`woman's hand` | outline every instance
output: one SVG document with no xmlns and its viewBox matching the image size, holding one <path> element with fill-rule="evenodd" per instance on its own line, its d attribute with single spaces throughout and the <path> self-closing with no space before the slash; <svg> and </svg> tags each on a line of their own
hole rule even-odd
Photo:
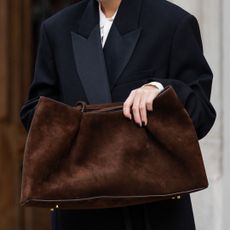
<svg viewBox="0 0 230 230">
<path fill-rule="evenodd" d="M 152 112 L 153 108 L 152 107 L 153 101 L 158 94 L 160 93 L 160 89 L 156 86 L 146 84 L 148 85 L 144 85 L 141 87 L 131 91 L 131 92 L 126 100 L 123 105 L 123 115 L 131 120 L 132 118 L 132 113 L 133 115 L 134 121 L 142 127 L 142 121 L 146 126 L 147 124 L 147 110 Z"/>
</svg>

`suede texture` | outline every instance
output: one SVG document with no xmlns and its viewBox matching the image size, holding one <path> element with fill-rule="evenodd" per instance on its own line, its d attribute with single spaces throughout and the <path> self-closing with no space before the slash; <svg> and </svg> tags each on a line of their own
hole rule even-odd
<svg viewBox="0 0 230 230">
<path fill-rule="evenodd" d="M 164 89 L 156 98 L 153 103 L 153 111 L 148 111 L 148 125 L 139 127 L 135 122 L 124 117 L 122 110 L 123 102 L 98 104 L 89 104 L 80 103 L 74 107 L 44 96 L 40 96 L 26 141 L 24 155 L 21 194 L 21 204 L 25 206 L 53 207 L 57 205 L 61 208 L 88 209 L 99 208 L 109 208 L 133 205 L 166 199 L 204 189 L 208 186 L 208 182 L 196 132 L 192 122 L 182 103 L 171 86 Z"/>
</svg>

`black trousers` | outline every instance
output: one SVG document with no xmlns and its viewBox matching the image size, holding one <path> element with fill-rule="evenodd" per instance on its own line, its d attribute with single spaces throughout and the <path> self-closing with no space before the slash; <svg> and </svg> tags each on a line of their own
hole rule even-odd
<svg viewBox="0 0 230 230">
<path fill-rule="evenodd" d="M 186 195 L 179 200 L 170 200 L 151 203 L 120 208 L 90 210 L 63 210 L 55 209 L 51 214 L 51 229 L 54 230 L 195 230 L 195 226 L 191 203 L 190 196 Z"/>
</svg>

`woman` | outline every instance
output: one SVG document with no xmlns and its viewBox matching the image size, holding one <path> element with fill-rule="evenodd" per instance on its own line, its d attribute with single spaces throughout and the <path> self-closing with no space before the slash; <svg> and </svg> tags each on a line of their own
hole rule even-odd
<svg viewBox="0 0 230 230">
<path fill-rule="evenodd" d="M 84 0 L 61 11 L 43 22 L 41 28 L 40 44 L 38 50 L 34 79 L 31 85 L 28 98 L 22 107 L 20 113 L 20 117 L 25 129 L 28 131 L 39 96 L 43 95 L 63 102 L 72 106 L 79 100 L 83 100 L 89 103 L 102 103 L 120 101 L 124 102 L 123 111 L 125 117 L 132 119 L 140 126 L 147 124 L 146 110 L 152 110 L 152 103 L 154 99 L 165 86 L 172 85 L 192 119 L 199 139 L 203 138 L 210 131 L 215 119 L 215 111 L 210 102 L 210 97 L 212 82 L 212 72 L 203 55 L 203 49 L 198 22 L 194 16 L 177 6 L 164 0 L 99 0 Z M 121 208 L 90 210 L 53 210 L 52 215 L 52 228 L 60 230 L 119 230 L 124 229 L 137 230 L 194 230 L 195 228 L 190 196 L 188 195 L 176 200 L 169 200 Z"/>
</svg>

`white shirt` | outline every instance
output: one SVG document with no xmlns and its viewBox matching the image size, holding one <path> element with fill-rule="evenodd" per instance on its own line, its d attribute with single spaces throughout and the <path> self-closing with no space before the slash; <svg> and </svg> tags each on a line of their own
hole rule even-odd
<svg viewBox="0 0 230 230">
<path fill-rule="evenodd" d="M 97 0 L 99 4 L 99 9 L 100 27 L 101 37 L 102 47 L 104 47 L 105 43 L 109 33 L 111 27 L 118 10 L 118 8 L 112 17 L 106 17 L 101 8 L 101 5 L 100 0 Z M 156 87 L 161 91 L 164 89 L 163 85 L 161 83 L 153 81 L 146 84 L 144 85 L 152 85 Z"/>
<path fill-rule="evenodd" d="M 99 0 L 98 3 L 99 1 L 99 9 L 100 25 L 101 35 L 102 47 L 104 47 L 105 42 L 107 38 L 111 27 L 118 10 L 116 11 L 112 17 L 106 17 L 101 8 L 101 4 Z"/>
</svg>

